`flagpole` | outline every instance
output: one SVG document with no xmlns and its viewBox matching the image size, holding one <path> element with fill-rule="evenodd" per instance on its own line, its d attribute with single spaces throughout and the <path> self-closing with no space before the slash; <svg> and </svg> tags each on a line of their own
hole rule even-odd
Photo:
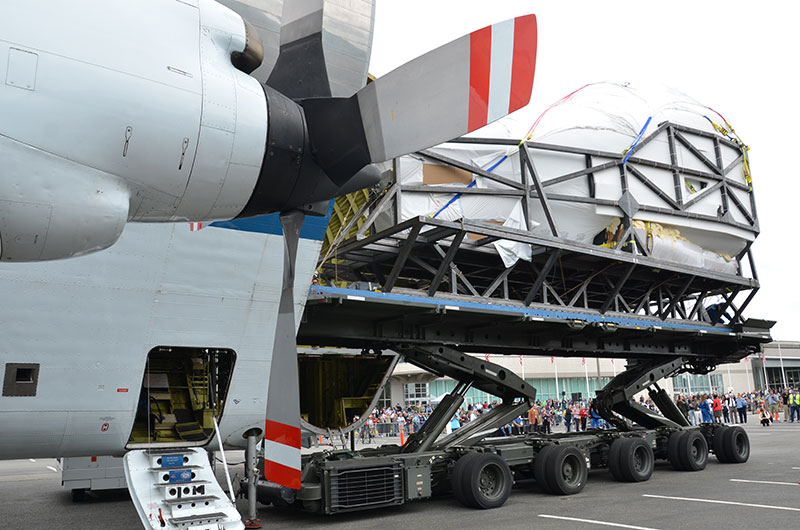
<svg viewBox="0 0 800 530">
<path fill-rule="evenodd" d="M 730 369 L 730 363 L 727 363 L 726 365 L 726 369 L 729 381 L 729 389 L 732 389 L 733 387 L 731 374 Z"/>
<path fill-rule="evenodd" d="M 752 378 L 750 372 L 750 356 L 745 357 L 745 363 L 746 371 L 748 382 L 748 392 L 752 391 L 752 382 L 751 384 Z"/>
<path fill-rule="evenodd" d="M 784 384 L 784 388 L 789 388 L 787 380 L 782 356 L 782 352 L 781 347 L 779 342 L 776 342 L 778 350 L 781 369 L 783 384 Z"/>
<path fill-rule="evenodd" d="M 557 360 L 555 360 L 555 357 L 551 356 L 551 362 L 554 366 L 555 377 L 556 395 L 556 400 L 560 402 L 561 400 L 561 395 L 559 391 L 558 373 L 557 364 Z"/>
<path fill-rule="evenodd" d="M 586 362 L 585 357 L 581 359 L 584 367 L 585 374 L 586 388 L 586 395 L 587 395 L 586 399 L 588 399 L 590 390 L 589 389 L 588 368 L 586 364 Z"/>
<path fill-rule="evenodd" d="M 599 358 L 596 358 L 597 381 L 597 387 L 598 391 L 601 387 L 601 376 L 600 363 Z"/>
</svg>

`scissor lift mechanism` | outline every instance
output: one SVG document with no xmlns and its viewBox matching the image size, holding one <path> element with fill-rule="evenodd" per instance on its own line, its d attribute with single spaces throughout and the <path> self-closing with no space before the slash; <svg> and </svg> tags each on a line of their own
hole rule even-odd
<svg viewBox="0 0 800 530">
<path fill-rule="evenodd" d="M 681 372 L 702 374 L 761 350 L 773 322 L 744 318 L 743 313 L 760 287 L 749 244 L 735 257 L 735 273 L 722 273 L 657 259 L 632 227 L 639 211 L 700 219 L 758 233 L 752 188 L 735 180 L 719 155 L 714 163 L 695 145 L 711 140 L 716 151 L 739 148 L 716 135 L 666 122 L 627 155 L 532 142 L 519 143 L 520 173 L 518 183 L 428 150 L 417 154 L 425 160 L 463 170 L 503 185 L 492 193 L 518 199 L 527 219 L 535 203 L 545 212 L 549 235 L 464 219 L 451 221 L 425 216 L 401 219 L 401 202 L 406 193 L 455 193 L 454 189 L 400 184 L 393 171 L 329 243 L 320 264 L 321 282 L 336 286 L 350 281 L 350 288 L 312 286 L 298 335 L 298 344 L 378 352 L 391 349 L 428 372 L 457 380 L 456 388 L 445 397 L 422 428 L 402 445 L 304 456 L 301 489 L 296 491 L 261 482 L 261 500 L 300 504 L 310 511 L 336 513 L 395 505 L 449 491 L 468 507 L 491 508 L 504 504 L 514 480 L 534 478 L 547 493 L 572 494 L 583 490 L 589 467 L 607 467 L 618 481 L 641 481 L 649 479 L 655 458 L 668 459 L 675 469 L 697 471 L 705 467 L 710 449 L 721 463 L 747 461 L 750 444 L 743 428 L 708 424 L 692 428 L 657 382 Z M 625 358 L 628 367 L 597 393 L 593 409 L 615 429 L 544 435 L 495 436 L 498 429 L 528 409 L 535 400 L 536 390 L 506 369 L 468 353 Z M 624 231 L 614 249 L 563 238 L 550 205 L 555 201 L 578 202 L 619 209 Z M 687 212 L 681 199 L 656 188 L 645 176 L 645 168 L 671 169 L 678 191 L 682 174 L 715 182 L 710 190 L 721 193 L 721 208 L 716 217 Z M 449 435 L 441 435 L 471 386 L 500 397 L 503 403 Z M 537 153 L 566 153 L 583 157 L 586 168 L 542 181 L 537 171 Z M 619 166 L 623 194 L 615 201 L 595 197 L 594 172 Z M 490 244 L 501 239 L 531 246 L 531 260 L 505 267 Z M 668 209 L 642 205 L 630 194 L 628 183 L 639 180 L 670 205 Z M 574 179 L 586 179 L 591 196 L 582 198 L 555 194 L 548 186 Z M 643 146 L 659 136 L 670 146 L 670 164 L 640 156 Z M 705 170 L 682 166 L 675 150 L 678 141 L 704 162 Z M 457 142 L 505 147 L 519 145 L 516 140 L 469 138 Z M 647 390 L 662 414 L 636 404 L 633 396 Z M 735 188 L 748 193 L 750 208 L 728 192 Z M 395 225 L 384 229 L 377 219 L 394 211 Z M 488 193 L 478 188 L 458 188 L 459 193 Z M 732 209 L 744 216 L 747 222 L 735 222 Z M 706 305 L 713 296 L 720 300 L 713 308 Z"/>
<path fill-rule="evenodd" d="M 296 504 L 314 512 L 339 513 L 401 504 L 450 491 L 466 506 L 489 509 L 505 503 L 514 481 L 534 477 L 546 493 L 573 494 L 583 490 L 590 467 L 607 467 L 618 480 L 635 482 L 649 479 L 656 458 L 669 460 L 677 470 L 698 471 L 705 467 L 710 449 L 721 462 L 744 462 L 749 457 L 749 442 L 743 429 L 716 424 L 691 427 L 657 382 L 686 369 L 689 360 L 677 356 L 636 362 L 597 393 L 594 410 L 617 429 L 609 430 L 594 429 L 573 433 L 497 436 L 499 429 L 527 411 L 535 401 L 536 389 L 505 368 L 444 345 L 430 346 L 417 345 L 399 349 L 407 361 L 438 376 L 447 376 L 457 381 L 454 390 L 445 396 L 425 424 L 401 446 L 391 445 L 357 451 L 332 451 L 303 456 L 303 488 L 293 491 L 263 481 L 259 482 L 259 501 Z M 446 424 L 464 401 L 464 395 L 472 386 L 499 397 L 503 402 L 449 435 L 443 435 Z M 633 396 L 646 389 L 664 415 L 657 414 L 635 403 Z"/>
</svg>

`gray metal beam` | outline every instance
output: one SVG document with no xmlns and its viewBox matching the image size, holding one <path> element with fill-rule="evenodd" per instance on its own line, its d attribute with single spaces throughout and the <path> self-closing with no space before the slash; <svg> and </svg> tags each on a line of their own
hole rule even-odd
<svg viewBox="0 0 800 530">
<path fill-rule="evenodd" d="M 462 272 L 456 264 L 451 262 L 450 268 L 452 273 L 459 279 L 460 279 L 468 290 L 476 297 L 480 296 L 477 291 Z M 446 252 L 442 250 L 440 245 L 438 243 L 433 245 L 433 247 L 440 256 L 440 257 L 445 258 Z M 455 285 L 455 281 L 451 282 Z"/>
<path fill-rule="evenodd" d="M 522 168 L 528 167 L 527 168 L 530 173 L 534 186 L 539 197 L 541 204 L 549 225 L 551 232 L 554 237 L 559 237 L 559 235 L 554 218 L 550 209 L 548 201 L 541 182 L 533 164 L 525 149 L 521 150 L 525 163 Z"/>
<path fill-rule="evenodd" d="M 635 267 L 636 266 L 632 264 L 627 267 L 625 271 L 609 294 L 599 310 L 602 315 L 607 312 L 611 304 L 619 293 L 622 288 L 629 278 Z"/>
<path fill-rule="evenodd" d="M 510 267 L 505 268 L 492 282 L 486 289 L 483 294 L 483 297 L 487 297 L 491 296 L 494 292 L 515 268 L 519 261 L 517 261 Z"/>
<path fill-rule="evenodd" d="M 691 276 L 684 283 L 681 287 L 677 294 L 671 297 L 671 303 L 667 308 L 664 316 L 663 314 L 662 319 L 666 319 L 666 315 L 669 315 L 676 307 L 679 302 L 683 300 L 683 296 L 695 278 Z"/>
<path fill-rule="evenodd" d="M 453 167 L 476 174 L 483 177 L 498 183 L 520 190 L 524 189 L 524 186 L 519 182 L 497 175 L 488 172 L 478 167 L 470 165 L 446 156 L 434 153 L 428 150 L 418 152 L 423 156 L 446 164 Z"/>
<path fill-rule="evenodd" d="M 561 254 L 561 251 L 555 251 L 550 254 L 541 271 L 540 271 L 524 301 L 524 306 L 529 306 L 532 302 L 536 294 L 542 287 L 548 274 Z"/>
<path fill-rule="evenodd" d="M 462 230 L 455 235 L 441 264 L 428 290 L 428 296 L 433 296 L 436 292 L 448 269 L 466 234 L 466 232 Z"/>
<path fill-rule="evenodd" d="M 416 224 L 411 230 L 407 238 L 403 243 L 399 254 L 396 259 L 391 271 L 382 288 L 383 288 L 384 292 L 389 292 L 393 289 L 401 271 L 405 264 L 412 250 L 416 243 L 417 238 L 423 225 L 421 224 Z"/>
</svg>

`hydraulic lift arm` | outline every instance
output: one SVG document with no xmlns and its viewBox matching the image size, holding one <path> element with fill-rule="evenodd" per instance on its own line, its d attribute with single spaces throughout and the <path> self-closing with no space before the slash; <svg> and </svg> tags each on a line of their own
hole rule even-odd
<svg viewBox="0 0 800 530">
<path fill-rule="evenodd" d="M 654 429 L 660 427 L 674 427 L 689 426 L 688 421 L 663 389 L 656 384 L 660 379 L 673 375 L 681 370 L 685 360 L 679 356 L 666 361 L 662 359 L 643 361 L 628 365 L 627 369 L 610 381 L 602 390 L 598 391 L 593 406 L 601 417 L 621 430 L 631 430 L 625 421 L 616 416 L 615 412 L 648 429 Z M 647 389 L 652 400 L 658 407 L 662 415 L 656 413 L 634 401 L 634 395 Z"/>
<path fill-rule="evenodd" d="M 410 437 L 402 449 L 402 453 L 423 452 L 435 446 L 440 449 L 456 445 L 472 445 L 528 410 L 536 398 L 536 389 L 514 374 L 501 366 L 466 354 L 446 346 L 415 346 L 401 350 L 406 361 L 438 376 L 447 376 L 459 382 L 456 388 L 446 396 L 418 432 Z M 447 436 L 437 443 L 438 438 L 455 413 L 464 401 L 464 395 L 471 386 L 501 398 L 504 403 L 483 414 L 476 420 Z"/>
</svg>

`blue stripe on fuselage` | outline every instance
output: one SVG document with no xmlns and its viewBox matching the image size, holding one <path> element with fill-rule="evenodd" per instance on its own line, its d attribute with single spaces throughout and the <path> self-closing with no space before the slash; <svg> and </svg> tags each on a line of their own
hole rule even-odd
<svg viewBox="0 0 800 530">
<path fill-rule="evenodd" d="M 282 235 L 282 228 L 278 212 L 273 214 L 265 215 L 249 218 L 213 222 L 209 226 L 242 231 L 269 234 Z M 300 235 L 301 238 L 314 240 L 323 240 L 325 236 L 333 208 L 333 201 L 330 201 L 326 216 L 307 216 L 303 223 Z"/>
</svg>

